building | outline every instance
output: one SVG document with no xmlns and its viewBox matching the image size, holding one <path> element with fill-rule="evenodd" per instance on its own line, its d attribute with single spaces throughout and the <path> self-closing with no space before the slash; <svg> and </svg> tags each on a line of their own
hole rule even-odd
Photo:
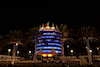
<svg viewBox="0 0 100 67">
<path fill-rule="evenodd" d="M 48 23 L 44 25 L 45 24 L 42 24 L 42 28 L 40 25 L 39 32 L 37 34 L 36 38 L 35 36 L 37 46 L 36 49 L 36 56 L 37 60 L 41 60 L 39 61 L 43 60 L 42 61 L 45 59 L 49 61 L 52 59 L 53 60 L 57 59 L 54 57 L 60 56 L 62 51 L 61 38 L 61 33 L 58 28 L 56 24 L 56 27 L 52 22 L 52 26 L 49 25 L 49 21 Z"/>
</svg>

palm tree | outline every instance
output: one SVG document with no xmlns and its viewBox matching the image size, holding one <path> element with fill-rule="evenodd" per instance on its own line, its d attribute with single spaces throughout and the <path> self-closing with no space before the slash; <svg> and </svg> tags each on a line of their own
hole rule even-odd
<svg viewBox="0 0 100 67">
<path fill-rule="evenodd" d="M 15 58 L 17 47 L 18 44 L 23 45 L 23 43 L 21 43 L 21 41 L 23 37 L 23 33 L 21 33 L 21 30 L 10 30 L 8 34 L 6 35 L 8 43 L 9 44 L 13 44 L 13 51 L 11 64 L 13 65 L 15 60 Z"/>
<path fill-rule="evenodd" d="M 87 27 L 80 27 L 82 28 L 78 30 L 78 34 L 80 35 L 80 39 L 78 39 L 78 41 L 83 40 L 84 42 L 85 44 L 86 42 L 87 48 L 88 57 L 89 61 L 89 64 L 93 64 L 92 61 L 92 59 L 90 51 L 89 41 L 92 42 L 98 40 L 96 37 L 97 36 L 97 32 L 94 27 L 91 27 L 90 25 Z"/>
<path fill-rule="evenodd" d="M 25 41 L 26 45 L 28 42 L 31 42 L 31 46 L 32 44 L 33 43 L 35 42 L 35 46 L 34 59 L 34 63 L 36 60 L 35 61 L 36 55 L 36 50 L 37 44 L 35 38 L 36 35 L 38 35 L 38 31 L 39 31 L 38 27 L 35 27 L 28 29 L 30 31 L 25 33 L 27 35 L 26 39 L 26 43 Z"/>
<path fill-rule="evenodd" d="M 62 58 L 63 56 L 62 61 L 64 64 L 64 43 L 67 42 L 68 44 L 72 42 L 73 42 L 73 38 L 70 37 L 73 36 L 72 31 L 74 30 L 71 29 L 70 31 L 67 27 L 67 25 L 65 25 L 61 24 L 60 26 L 59 24 L 59 28 L 60 32 L 63 32 L 61 33 L 62 39 Z"/>
</svg>

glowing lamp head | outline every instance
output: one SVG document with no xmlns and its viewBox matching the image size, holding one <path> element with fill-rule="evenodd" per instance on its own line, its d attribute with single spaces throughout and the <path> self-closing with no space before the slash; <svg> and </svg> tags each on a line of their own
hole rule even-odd
<svg viewBox="0 0 100 67">
<path fill-rule="evenodd" d="M 17 54 L 19 54 L 19 51 L 17 51 Z"/>
<path fill-rule="evenodd" d="M 31 53 L 31 50 L 28 52 Z"/>
<path fill-rule="evenodd" d="M 90 53 L 92 53 L 92 50 L 90 50 Z"/>
<path fill-rule="evenodd" d="M 52 57 L 52 54 L 48 54 L 48 57 Z"/>
<path fill-rule="evenodd" d="M 73 50 L 71 50 L 71 53 L 73 53 Z"/>
<path fill-rule="evenodd" d="M 44 54 L 41 56 L 45 57 L 48 55 Z"/>
<path fill-rule="evenodd" d="M 87 50 L 87 45 L 86 48 Z"/>
<path fill-rule="evenodd" d="M 18 43 L 16 43 L 16 46 L 18 46 Z"/>
<path fill-rule="evenodd" d="M 97 50 L 99 50 L 99 47 L 97 47 Z"/>
<path fill-rule="evenodd" d="M 11 52 L 11 49 L 8 49 L 8 52 Z"/>
<path fill-rule="evenodd" d="M 67 45 L 67 48 L 69 48 L 69 45 Z"/>
</svg>

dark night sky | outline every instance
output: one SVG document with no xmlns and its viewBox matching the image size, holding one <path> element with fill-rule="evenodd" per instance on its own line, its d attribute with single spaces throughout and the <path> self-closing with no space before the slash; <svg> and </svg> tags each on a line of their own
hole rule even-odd
<svg viewBox="0 0 100 67">
<path fill-rule="evenodd" d="M 24 32 L 27 32 L 27 29 L 35 26 L 39 26 L 40 24 L 45 23 L 49 21 L 53 23 L 55 23 L 59 25 L 59 24 L 64 23 L 62 24 L 67 24 L 69 28 L 75 29 L 79 29 L 82 26 L 86 26 L 90 25 L 94 27 L 96 27 L 97 30 L 100 31 L 99 29 L 100 23 L 100 9 L 99 11 L 100 7 L 99 2 L 91 1 L 65 1 L 67 2 L 63 1 L 37 1 L 39 0 L 35 1 L 34 0 L 32 1 L 14 1 L 0 2 L 0 8 L 1 6 L 0 11 L 0 34 L 5 34 L 10 30 L 16 29 L 20 29 Z"/>
</svg>

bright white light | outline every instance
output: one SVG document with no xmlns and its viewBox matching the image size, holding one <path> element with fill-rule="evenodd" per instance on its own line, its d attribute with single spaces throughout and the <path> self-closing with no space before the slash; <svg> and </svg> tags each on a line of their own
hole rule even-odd
<svg viewBox="0 0 100 67">
<path fill-rule="evenodd" d="M 58 51 L 55 52 L 58 53 Z"/>
<path fill-rule="evenodd" d="M 71 50 L 71 53 L 73 53 L 73 50 Z"/>
<path fill-rule="evenodd" d="M 18 43 L 16 43 L 16 46 L 18 46 Z"/>
<path fill-rule="evenodd" d="M 31 53 L 31 50 L 28 52 Z"/>
<path fill-rule="evenodd" d="M 99 47 L 97 47 L 97 50 L 99 50 Z"/>
<path fill-rule="evenodd" d="M 67 48 L 69 48 L 69 45 L 67 45 Z"/>
<path fill-rule="evenodd" d="M 11 52 L 11 49 L 8 49 L 8 52 Z"/>
<path fill-rule="evenodd" d="M 89 51 L 92 53 L 92 50 Z"/>
<path fill-rule="evenodd" d="M 16 52 L 19 54 L 19 51 Z"/>
<path fill-rule="evenodd" d="M 86 48 L 87 50 L 87 45 Z"/>
</svg>

